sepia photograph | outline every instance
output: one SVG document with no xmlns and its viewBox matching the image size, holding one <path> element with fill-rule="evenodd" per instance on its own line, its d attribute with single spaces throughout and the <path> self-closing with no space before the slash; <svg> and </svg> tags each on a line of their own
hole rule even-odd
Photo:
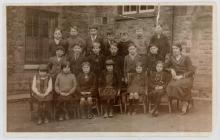
<svg viewBox="0 0 220 140">
<path fill-rule="evenodd" d="M 203 4 L 188 5 L 157 3 L 153 4 L 145 2 L 135 4 L 131 3 L 100 5 L 79 5 L 75 4 L 63 5 L 56 4 L 50 5 L 5 5 L 6 30 L 7 80 L 6 107 L 6 132 L 98 132 L 111 132 L 115 133 L 122 132 L 142 132 L 151 133 L 158 132 L 193 133 L 197 136 L 202 133 L 212 133 L 213 123 L 213 76 L 213 51 L 216 47 L 214 41 L 214 4 Z"/>
</svg>

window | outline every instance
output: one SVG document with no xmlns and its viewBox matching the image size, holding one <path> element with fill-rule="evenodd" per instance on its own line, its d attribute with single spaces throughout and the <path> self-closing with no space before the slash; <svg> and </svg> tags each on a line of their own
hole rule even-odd
<svg viewBox="0 0 220 140">
<path fill-rule="evenodd" d="M 58 18 L 57 20 L 58 15 L 56 13 L 43 11 L 39 10 L 31 9 L 27 9 L 26 14 L 26 30 L 25 49 L 25 64 L 36 64 L 47 63 L 49 56 L 49 35 L 53 34 L 54 29 L 57 27 L 58 23 Z"/>
<path fill-rule="evenodd" d="M 98 16 L 94 18 L 94 23 L 93 24 L 99 25 L 108 24 L 108 17 L 106 16 Z"/>
<path fill-rule="evenodd" d="M 139 13 L 149 12 L 153 12 L 155 9 L 155 7 L 154 6 L 150 6 L 142 5 L 140 6 L 139 7 Z"/>
<path fill-rule="evenodd" d="M 123 6 L 122 9 L 122 13 L 125 14 L 136 14 L 137 12 L 137 6 L 132 5 L 134 6 L 125 5 L 127 6 Z"/>
<path fill-rule="evenodd" d="M 119 9 L 123 10 L 121 11 L 122 12 L 118 11 L 124 15 L 131 14 L 135 14 L 147 12 L 153 12 L 155 10 L 155 6 L 151 5 L 138 5 L 140 6 L 134 5 L 124 5 L 126 6 L 121 6 L 123 7 Z"/>
</svg>

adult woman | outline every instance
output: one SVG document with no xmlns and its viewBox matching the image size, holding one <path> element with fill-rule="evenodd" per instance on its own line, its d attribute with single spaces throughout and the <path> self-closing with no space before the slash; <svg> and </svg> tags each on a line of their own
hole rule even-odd
<svg viewBox="0 0 220 140">
<path fill-rule="evenodd" d="M 170 83 L 168 84 L 167 89 L 167 93 L 170 98 L 174 98 L 178 99 L 182 101 L 182 114 L 185 114 L 187 111 L 189 107 L 189 104 L 191 100 L 191 91 L 193 83 L 193 77 L 195 70 L 194 66 L 193 66 L 190 58 L 189 57 L 182 54 L 182 48 L 181 44 L 176 44 L 172 46 L 172 55 L 171 55 L 169 60 L 166 63 L 166 67 L 171 68 L 168 70 L 170 70 L 172 75 L 172 79 Z"/>
</svg>

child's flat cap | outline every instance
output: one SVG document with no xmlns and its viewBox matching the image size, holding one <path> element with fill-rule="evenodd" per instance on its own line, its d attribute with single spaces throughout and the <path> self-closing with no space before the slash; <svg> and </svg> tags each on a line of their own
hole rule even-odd
<svg viewBox="0 0 220 140">
<path fill-rule="evenodd" d="M 48 65 L 44 64 L 40 64 L 42 65 L 39 65 L 39 70 L 42 71 L 47 71 L 48 69 Z"/>
<path fill-rule="evenodd" d="M 90 24 L 89 29 L 96 29 L 97 31 L 98 27 L 97 25 L 91 25 Z"/>
<path fill-rule="evenodd" d="M 111 59 L 109 59 L 105 61 L 105 64 L 108 65 L 114 65 L 114 61 Z"/>
<path fill-rule="evenodd" d="M 61 50 L 65 51 L 64 47 L 62 46 L 58 46 L 57 45 L 56 50 Z"/>
</svg>

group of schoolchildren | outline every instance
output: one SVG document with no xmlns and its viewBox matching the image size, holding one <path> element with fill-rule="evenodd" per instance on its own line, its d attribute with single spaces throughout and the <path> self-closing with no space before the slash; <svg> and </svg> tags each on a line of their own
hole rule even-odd
<svg viewBox="0 0 220 140">
<path fill-rule="evenodd" d="M 54 33 L 54 38 L 49 43 L 50 58 L 48 64 L 39 66 L 39 72 L 34 76 L 32 86 L 33 95 L 38 101 L 38 124 L 47 123 L 49 122 L 49 102 L 56 99 L 56 107 L 59 121 L 70 119 L 70 112 L 73 107 L 78 104 L 80 107 L 80 115 L 82 119 L 90 118 L 89 115 L 92 111 L 92 107 L 94 99 L 103 107 L 103 118 L 113 117 L 113 103 L 117 96 L 119 96 L 121 89 L 125 87 L 127 90 L 125 95 L 127 98 L 129 105 L 128 113 L 133 115 L 136 113 L 138 104 L 141 96 L 149 95 L 150 99 L 154 104 L 154 108 L 150 111 L 153 116 L 158 116 L 158 108 L 161 96 L 165 93 L 165 89 L 169 79 L 163 69 L 164 63 L 164 58 L 161 57 L 159 49 L 156 44 L 150 44 L 149 46 L 143 36 L 141 28 L 136 31 L 137 37 L 132 42 L 128 37 L 128 33 L 124 31 L 120 33 L 120 42 L 115 42 L 113 32 L 107 32 L 107 39 L 103 39 L 99 36 L 97 27 L 92 25 L 89 29 L 89 37 L 86 39 L 81 38 L 78 34 L 78 30 L 76 26 L 70 27 L 70 36 L 65 41 L 62 37 L 62 33 L 60 29 L 56 29 Z"/>
</svg>

